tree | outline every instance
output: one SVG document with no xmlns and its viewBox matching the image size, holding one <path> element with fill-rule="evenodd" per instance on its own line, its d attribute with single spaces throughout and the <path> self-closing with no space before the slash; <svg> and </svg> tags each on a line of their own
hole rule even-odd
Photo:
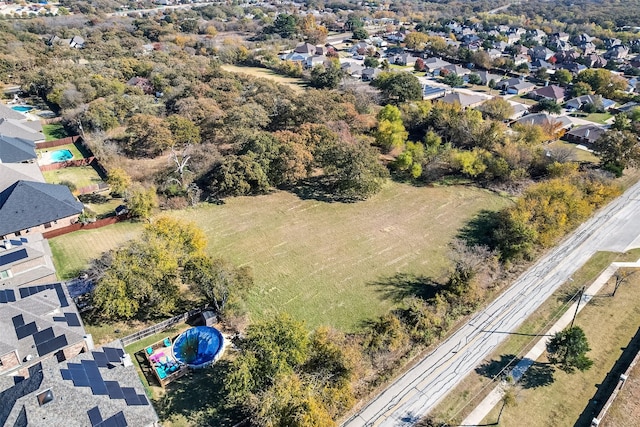
<svg viewBox="0 0 640 427">
<path fill-rule="evenodd" d="M 220 259 L 214 259 L 205 255 L 198 255 L 190 258 L 185 264 L 182 275 L 184 283 L 190 285 L 193 290 L 205 300 L 207 304 L 213 307 L 217 314 L 225 314 L 228 301 L 235 303 L 242 300 L 248 291 L 253 285 L 253 281 L 248 267 L 236 268 L 226 263 Z"/>
<path fill-rule="evenodd" d="M 405 36 L 405 40 L 404 41 L 408 49 L 423 51 L 426 47 L 430 37 L 426 34 L 421 32 L 411 32 Z"/>
<path fill-rule="evenodd" d="M 345 29 L 349 31 L 352 31 L 358 28 L 360 28 L 364 27 L 364 23 L 363 22 L 359 17 L 353 15 L 349 17 L 345 23 Z"/>
<path fill-rule="evenodd" d="M 544 81 L 549 80 L 549 76 L 548 69 L 544 67 L 540 67 L 535 73 L 536 78 Z"/>
<path fill-rule="evenodd" d="M 561 105 L 554 100 L 546 98 L 541 99 L 536 105 L 536 110 L 541 111 L 546 111 L 552 114 L 560 114 L 562 110 Z"/>
<path fill-rule="evenodd" d="M 364 40 L 368 38 L 369 36 L 368 32 L 364 29 L 364 28 L 360 27 L 359 28 L 355 28 L 353 31 L 353 38 L 356 40 Z"/>
<path fill-rule="evenodd" d="M 337 88 L 344 74 L 342 69 L 341 69 L 339 61 L 335 60 L 331 60 L 327 66 L 320 64 L 313 67 L 311 74 L 310 82 L 313 87 L 320 88 L 333 89 Z"/>
<path fill-rule="evenodd" d="M 160 118 L 146 114 L 137 114 L 130 118 L 126 131 L 128 138 L 128 143 L 127 145 L 128 151 L 135 155 L 145 155 L 156 156 L 174 144 L 173 136 L 166 122 Z"/>
<path fill-rule="evenodd" d="M 572 373 L 576 370 L 583 371 L 588 370 L 594 362 L 585 355 L 590 349 L 586 336 L 580 327 L 575 326 L 556 333 L 547 343 L 547 351 L 549 360 L 552 364 L 556 365 L 562 370 L 568 373 Z"/>
<path fill-rule="evenodd" d="M 390 151 L 396 148 L 402 148 L 408 136 L 402 121 L 400 110 L 396 106 L 390 105 L 386 105 L 378 114 L 378 125 L 376 135 L 376 142 L 387 151 Z"/>
<path fill-rule="evenodd" d="M 603 168 L 615 174 L 619 177 L 627 167 L 637 167 L 640 163 L 640 149 L 637 136 L 628 131 L 622 131 L 615 130 L 606 132 L 600 136 L 600 138 L 593 143 L 593 149 L 599 158 Z"/>
<path fill-rule="evenodd" d="M 317 24 L 314 15 L 310 14 L 306 14 L 302 21 L 301 28 L 302 35 L 303 34 L 309 43 L 314 44 L 325 43 L 328 32 L 327 28 L 321 25 Z"/>
<path fill-rule="evenodd" d="M 296 34 L 297 28 L 297 24 L 295 16 L 284 13 L 280 13 L 276 18 L 272 26 L 268 28 L 268 32 L 279 34 L 283 38 L 288 38 Z"/>
<path fill-rule="evenodd" d="M 491 118 L 495 120 L 503 121 L 509 119 L 514 113 L 514 109 L 512 105 L 506 100 L 501 97 L 494 97 L 483 103 L 478 109 L 486 116 Z"/>
<path fill-rule="evenodd" d="M 194 122 L 187 118 L 179 115 L 173 115 L 168 117 L 167 121 L 169 129 L 173 137 L 175 144 L 183 146 L 193 144 L 199 144 L 201 141 L 200 129 Z"/>
<path fill-rule="evenodd" d="M 632 270 L 619 268 L 614 275 L 614 289 L 611 296 L 614 297 L 618 289 L 622 284 L 627 283 L 630 278 L 638 272 L 637 270 Z"/>
<path fill-rule="evenodd" d="M 147 219 L 151 216 L 152 210 L 158 205 L 157 200 L 156 191 L 154 187 L 145 188 L 138 186 L 130 189 L 126 196 L 127 207 L 131 216 L 135 218 Z"/>
<path fill-rule="evenodd" d="M 572 85 L 571 93 L 573 97 L 577 97 L 589 94 L 593 94 L 593 90 L 592 88 L 588 83 L 584 82 L 577 82 Z"/>
<path fill-rule="evenodd" d="M 458 87 L 463 85 L 464 83 L 463 77 L 453 72 L 450 72 L 445 75 L 443 79 L 443 82 L 448 85 L 452 87 Z"/>
<path fill-rule="evenodd" d="M 592 69 L 594 68 L 585 70 L 578 75 L 576 80 L 579 82 L 586 82 L 596 93 L 605 97 L 613 97 L 616 91 L 624 90 L 627 86 L 627 81 L 622 77 L 612 73 L 606 69 Z"/>
<path fill-rule="evenodd" d="M 569 84 L 573 80 L 573 76 L 570 71 L 569 71 L 565 69 L 560 69 L 555 71 L 554 75 L 554 79 L 559 83 L 563 85 Z"/>
<path fill-rule="evenodd" d="M 400 104 L 410 100 L 422 100 L 422 86 L 417 77 L 410 73 L 406 72 L 395 73 L 383 72 L 372 82 L 372 85 L 380 89 L 383 95 L 385 103 Z"/>
<path fill-rule="evenodd" d="M 265 193 L 270 187 L 269 180 L 261 164 L 256 160 L 256 156 L 251 154 L 244 154 L 239 156 L 231 155 L 225 157 L 223 161 L 215 165 L 209 174 L 210 182 L 209 189 L 211 193 L 217 196 L 238 195 L 261 194 Z"/>
<path fill-rule="evenodd" d="M 400 154 L 398 156 L 392 166 L 397 170 L 408 174 L 411 178 L 416 179 L 422 175 L 422 162 L 425 158 L 424 147 L 421 143 L 415 143 L 411 141 L 407 142 L 405 150 Z"/>
<path fill-rule="evenodd" d="M 370 68 L 377 68 L 379 65 L 380 64 L 378 59 L 374 57 L 370 56 L 368 56 L 364 59 L 364 63 L 365 67 Z"/>
<path fill-rule="evenodd" d="M 115 167 L 108 171 L 107 178 L 107 183 L 110 187 L 112 195 L 123 196 L 132 182 L 131 178 L 124 169 Z"/>
<path fill-rule="evenodd" d="M 474 73 L 473 73 L 469 75 L 468 79 L 468 83 L 474 85 L 481 85 L 482 83 L 482 81 L 479 75 Z"/>
</svg>

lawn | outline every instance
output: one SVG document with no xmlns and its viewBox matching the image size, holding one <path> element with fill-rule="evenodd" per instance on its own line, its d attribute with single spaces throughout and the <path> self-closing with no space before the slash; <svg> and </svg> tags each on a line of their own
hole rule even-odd
<svg viewBox="0 0 640 427">
<path fill-rule="evenodd" d="M 83 166 L 79 167 L 70 167 L 49 171 L 44 171 L 43 174 L 47 183 L 58 184 L 64 181 L 72 182 L 78 189 L 83 187 L 102 182 L 102 180 L 96 171 L 92 166 Z"/>
<path fill-rule="evenodd" d="M 68 134 L 62 125 L 58 123 L 59 124 L 49 124 L 43 125 L 43 132 L 45 136 L 45 141 L 50 141 L 64 138 L 68 136 Z"/>
<path fill-rule="evenodd" d="M 104 252 L 119 246 L 129 240 L 138 236 L 141 230 L 141 223 L 120 222 L 104 228 L 78 231 L 60 236 L 49 240 L 53 255 L 57 274 L 60 279 L 66 279 L 74 277 L 83 269 L 87 267 L 89 261 Z"/>
<path fill-rule="evenodd" d="M 528 98 L 528 94 L 522 94 L 524 95 L 520 95 L 514 96 L 508 99 L 510 100 L 524 104 L 529 105 L 534 105 L 538 102 L 532 99 Z"/>
<path fill-rule="evenodd" d="M 637 426 L 640 415 L 640 402 L 637 397 L 640 395 L 640 362 L 631 370 L 628 378 L 625 382 L 623 387 L 619 393 L 602 421 L 600 425 L 604 427 L 633 427 Z"/>
<path fill-rule="evenodd" d="M 601 272 L 614 261 L 636 261 L 640 256 L 640 250 L 634 250 L 624 254 L 609 252 L 598 252 L 573 275 L 573 282 L 568 282 L 564 284 L 531 316 L 490 355 L 481 363 L 489 368 L 481 374 L 475 371 L 470 374 L 441 401 L 431 413 L 436 420 L 459 422 L 465 418 L 496 384 L 491 378 L 496 375 L 516 356 L 522 356 L 533 346 L 538 339 L 537 335 L 545 332 L 567 309 L 567 296 L 574 295 L 578 287 L 590 285 Z"/>
<path fill-rule="evenodd" d="M 615 297 L 610 297 L 613 287 L 613 280 L 581 311 L 576 320 L 576 325 L 584 329 L 591 348 L 587 355 L 594 361 L 592 368 L 583 373 L 567 374 L 557 369 L 553 374 L 553 382 L 549 385 L 536 388 L 519 388 L 516 406 L 505 408 L 501 424 L 507 426 L 520 425 L 521 420 L 527 420 L 527 427 L 555 425 L 589 426 L 591 422 L 590 400 L 596 393 L 598 389 L 640 326 L 640 299 L 636 298 L 637 288 L 640 284 L 640 277 L 633 275 L 629 282 L 620 287 Z M 498 407 L 484 421 L 493 422 L 497 419 Z M 547 358 L 543 355 L 541 362 L 545 363 Z"/>
<path fill-rule="evenodd" d="M 257 67 L 238 66 L 225 64 L 221 66 L 223 70 L 234 73 L 243 73 L 254 77 L 265 78 L 287 86 L 300 93 L 306 88 L 306 82 L 300 78 L 284 76 L 269 69 Z"/>
<path fill-rule="evenodd" d="M 51 148 L 43 149 L 36 150 L 37 154 L 40 154 L 44 152 L 51 151 L 55 151 L 67 149 L 71 152 L 73 156 L 73 160 L 80 159 L 88 157 L 86 152 L 80 147 L 73 143 L 69 143 L 71 144 L 67 144 Z"/>
<path fill-rule="evenodd" d="M 399 272 L 440 277 L 449 266 L 448 244 L 464 224 L 481 209 L 497 210 L 509 204 L 509 200 L 486 191 L 460 186 L 428 188 L 391 183 L 379 194 L 365 202 L 346 204 L 302 200 L 293 194 L 280 192 L 264 196 L 231 198 L 222 206 L 210 205 L 169 213 L 174 216 L 196 222 L 208 236 L 210 254 L 252 267 L 256 285 L 246 301 L 253 318 L 280 311 L 287 311 L 297 318 L 306 320 L 311 328 L 320 324 L 329 324 L 346 331 L 358 330 L 364 320 L 383 314 L 396 303 L 387 297 L 393 276 Z M 118 224 L 111 227 L 60 236 L 51 240 L 59 274 L 64 276 L 79 270 L 93 257 L 133 236 L 140 227 L 133 224 Z"/>
<path fill-rule="evenodd" d="M 573 113 L 569 115 L 573 117 L 578 117 L 588 121 L 594 122 L 600 124 L 606 124 L 607 120 L 613 117 L 612 113 L 607 112 L 603 113 L 593 113 L 589 114 L 583 113 Z"/>
</svg>

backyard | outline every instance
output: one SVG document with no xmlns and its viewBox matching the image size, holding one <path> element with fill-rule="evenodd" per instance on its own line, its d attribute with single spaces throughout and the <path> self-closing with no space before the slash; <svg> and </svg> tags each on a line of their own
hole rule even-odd
<svg viewBox="0 0 640 427">
<path fill-rule="evenodd" d="M 69 167 L 48 171 L 44 171 L 43 174 L 46 182 L 54 184 L 58 184 L 62 182 L 68 182 L 73 183 L 76 187 L 78 189 L 103 182 L 96 170 L 91 166 L 82 166 L 78 167 Z"/>
<path fill-rule="evenodd" d="M 64 138 L 68 136 L 67 132 L 61 124 L 44 124 L 43 127 L 43 132 L 45 136 L 45 141 L 50 141 Z"/>
<path fill-rule="evenodd" d="M 393 275 L 403 273 L 439 277 L 449 268 L 448 245 L 463 225 L 482 209 L 497 210 L 509 204 L 510 200 L 483 190 L 459 186 L 422 188 L 393 183 L 368 201 L 351 204 L 329 203 L 301 199 L 291 193 L 279 192 L 264 196 L 229 198 L 223 206 L 210 205 L 168 213 L 173 216 L 193 221 L 208 235 L 210 255 L 225 258 L 239 265 L 252 267 L 256 285 L 247 300 L 250 313 L 255 317 L 286 310 L 296 318 L 305 320 L 311 328 L 325 323 L 347 331 L 357 330 L 365 320 L 381 315 L 396 303 L 388 296 L 390 288 L 397 285 Z M 137 235 L 142 225 L 134 223 L 119 223 L 105 228 L 71 233 L 50 240 L 58 273 L 62 278 L 71 277 L 86 266 L 89 260 Z"/>
</svg>

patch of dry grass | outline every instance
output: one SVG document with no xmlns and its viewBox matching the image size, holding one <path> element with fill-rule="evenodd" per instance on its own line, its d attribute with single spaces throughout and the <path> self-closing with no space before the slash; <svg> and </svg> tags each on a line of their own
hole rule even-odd
<svg viewBox="0 0 640 427">
<path fill-rule="evenodd" d="M 268 69 L 258 67 L 238 66 L 225 64 L 220 67 L 226 71 L 234 73 L 240 73 L 249 75 L 255 77 L 268 79 L 287 86 L 299 93 L 303 91 L 306 87 L 306 83 L 302 79 L 298 78 L 285 76 Z"/>
</svg>

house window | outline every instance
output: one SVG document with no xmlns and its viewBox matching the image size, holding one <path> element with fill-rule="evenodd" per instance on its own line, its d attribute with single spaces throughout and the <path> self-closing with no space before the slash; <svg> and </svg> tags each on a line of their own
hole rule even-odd
<svg viewBox="0 0 640 427">
<path fill-rule="evenodd" d="M 52 227 L 52 223 L 51 222 L 47 222 L 49 223 L 44 224 L 44 228 L 47 229 Z"/>
<path fill-rule="evenodd" d="M 0 272 L 0 279 L 7 279 L 12 277 L 12 274 L 10 270 L 3 270 L 1 271 Z"/>
</svg>

